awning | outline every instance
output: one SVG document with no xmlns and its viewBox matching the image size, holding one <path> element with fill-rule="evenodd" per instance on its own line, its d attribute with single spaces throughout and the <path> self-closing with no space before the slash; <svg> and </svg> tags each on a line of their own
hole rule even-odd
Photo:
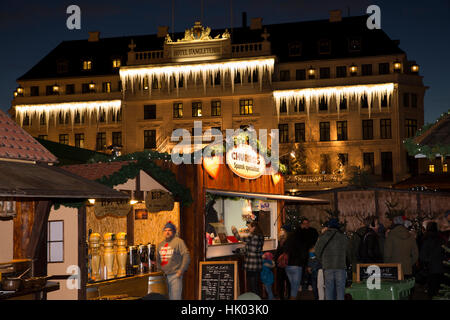
<svg viewBox="0 0 450 320">
<path fill-rule="evenodd" d="M 239 197 L 251 198 L 265 200 L 281 200 L 289 202 L 295 202 L 305 204 L 312 204 L 323 205 L 331 203 L 327 200 L 312 198 L 293 196 L 283 195 L 277 194 L 257 193 L 237 192 L 221 190 L 213 189 L 206 189 L 206 192 L 213 194 L 222 195 L 222 196 Z"/>
</svg>

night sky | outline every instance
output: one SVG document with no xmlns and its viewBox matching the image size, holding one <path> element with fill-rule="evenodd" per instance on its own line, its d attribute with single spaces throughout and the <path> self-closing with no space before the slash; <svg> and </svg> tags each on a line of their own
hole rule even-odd
<svg viewBox="0 0 450 320">
<path fill-rule="evenodd" d="M 203 0 L 138 0 L 116 1 L 107 0 L 71 1 L 53 0 L 29 1 L 10 1 L 0 0 L 0 35 L 2 46 L 0 56 L 3 66 L 0 82 L 0 106 L 2 110 L 8 110 L 17 84 L 15 80 L 26 72 L 61 42 L 65 40 L 88 39 L 88 31 L 101 31 L 100 37 L 108 37 L 156 33 L 158 24 L 172 26 L 172 1 L 175 5 L 174 14 L 174 29 L 177 33 L 193 26 L 194 21 L 200 19 L 203 5 L 203 25 L 213 28 L 229 28 L 231 24 L 231 6 L 233 26 L 238 28 L 242 23 L 242 12 L 247 12 L 248 26 L 252 17 L 262 17 L 265 24 L 324 19 L 328 19 L 330 10 L 341 9 L 344 17 L 350 15 L 363 15 L 370 4 L 380 5 L 382 18 L 381 27 L 391 38 L 400 40 L 400 47 L 406 52 L 409 59 L 417 62 L 421 68 L 420 72 L 428 89 L 425 96 L 425 123 L 434 121 L 444 112 L 450 109 L 450 0 L 411 1 L 337 0 Z M 81 30 L 68 30 L 66 26 L 67 14 L 65 9 L 74 3 L 81 8 Z"/>
</svg>

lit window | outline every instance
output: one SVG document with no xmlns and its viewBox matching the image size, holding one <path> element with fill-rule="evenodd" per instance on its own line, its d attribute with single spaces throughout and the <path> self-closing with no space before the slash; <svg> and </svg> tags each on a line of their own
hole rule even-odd
<svg viewBox="0 0 450 320">
<path fill-rule="evenodd" d="M 121 60 L 119 59 L 114 59 L 113 58 L 112 63 L 113 68 L 119 68 L 121 65 Z"/>
<path fill-rule="evenodd" d="M 90 60 L 84 60 L 83 63 L 83 70 L 91 70 L 92 68 L 92 61 Z"/>
<path fill-rule="evenodd" d="M 434 165 L 429 165 L 429 171 L 430 173 L 434 173 L 435 171 Z"/>
<path fill-rule="evenodd" d="M 240 101 L 240 115 L 248 115 L 253 113 L 253 100 L 251 99 L 243 99 L 241 100 Z"/>
<path fill-rule="evenodd" d="M 49 263 L 64 262 L 64 221 L 60 220 L 61 221 L 48 221 L 48 229 L 47 250 L 47 259 Z"/>
<path fill-rule="evenodd" d="M 447 173 L 448 172 L 448 168 L 447 164 L 443 164 L 443 172 Z"/>
</svg>

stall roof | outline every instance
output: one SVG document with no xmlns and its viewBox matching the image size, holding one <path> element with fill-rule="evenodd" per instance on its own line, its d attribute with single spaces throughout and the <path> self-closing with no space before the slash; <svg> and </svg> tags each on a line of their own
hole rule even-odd
<svg viewBox="0 0 450 320">
<path fill-rule="evenodd" d="M 245 197 L 258 199 L 269 200 L 280 200 L 292 202 L 297 202 L 305 204 L 319 204 L 323 205 L 331 203 L 327 200 L 312 198 L 293 196 L 275 194 L 259 193 L 237 192 L 221 190 L 213 189 L 207 189 L 206 192 L 225 196 L 236 197 Z"/>
<path fill-rule="evenodd" d="M 100 199 L 129 199 L 128 195 L 120 192 L 94 181 L 91 181 L 54 166 L 50 166 L 46 164 L 36 164 L 8 161 L 0 161 L 0 197 L 31 198 L 54 198 L 77 199 L 95 198 Z"/>
</svg>

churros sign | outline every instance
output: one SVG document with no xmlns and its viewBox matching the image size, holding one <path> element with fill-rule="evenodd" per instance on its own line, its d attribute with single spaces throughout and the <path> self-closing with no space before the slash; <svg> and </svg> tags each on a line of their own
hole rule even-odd
<svg viewBox="0 0 450 320">
<path fill-rule="evenodd" d="M 266 165 L 264 158 L 257 153 L 250 145 L 243 144 L 235 147 L 228 151 L 226 155 L 226 160 L 227 164 L 234 173 L 239 176 L 246 179 L 256 179 L 263 175 L 265 171 Z"/>
</svg>

